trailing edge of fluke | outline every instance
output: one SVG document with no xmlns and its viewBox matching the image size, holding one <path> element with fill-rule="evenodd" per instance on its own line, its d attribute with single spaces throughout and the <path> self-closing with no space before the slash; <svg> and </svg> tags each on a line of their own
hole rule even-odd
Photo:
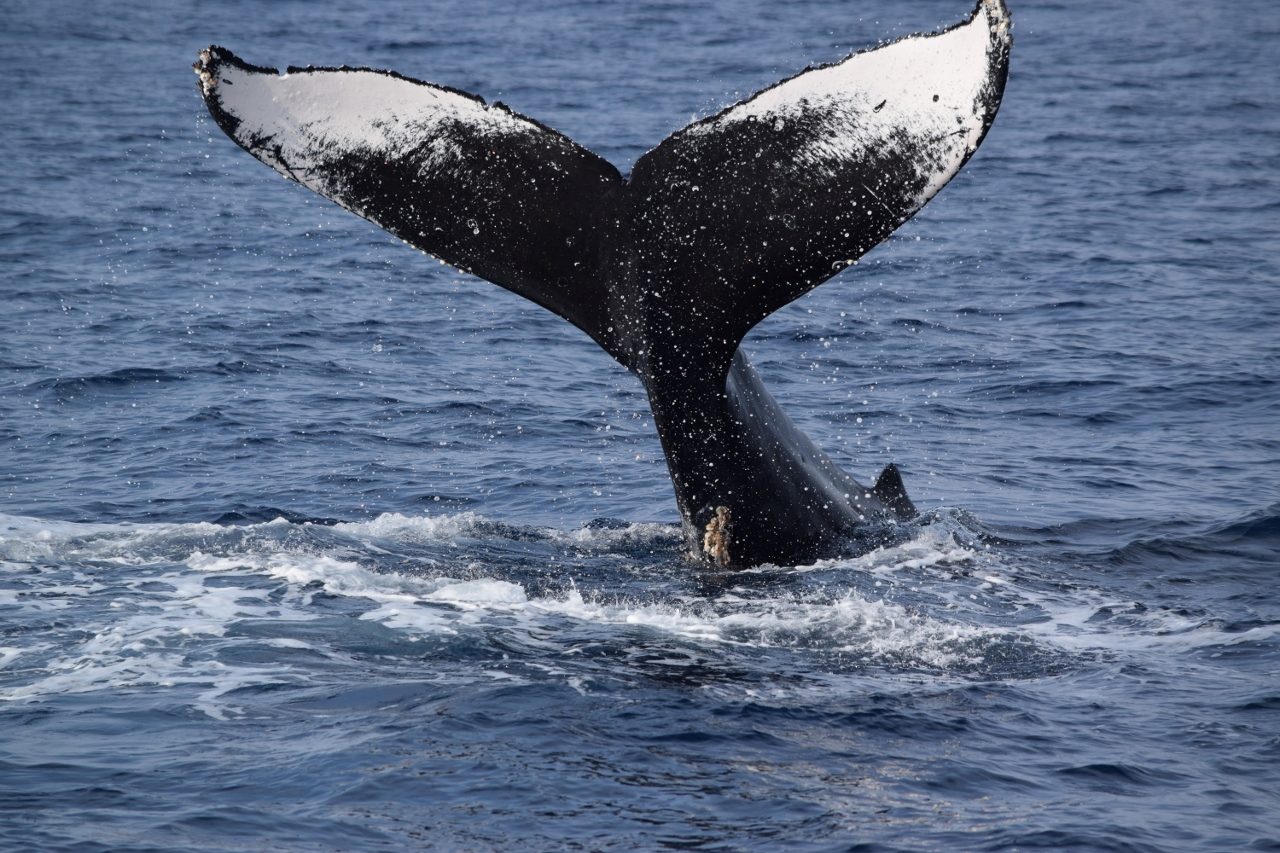
<svg viewBox="0 0 1280 853">
<path fill-rule="evenodd" d="M 202 96 L 217 124 L 240 146 L 273 169 L 449 264 L 518 293 L 571 322 L 640 379 L 648 394 L 670 471 L 691 557 L 724 567 L 796 563 L 872 547 L 915 510 L 893 465 L 870 488 L 860 485 L 798 431 L 767 392 L 738 345 L 754 324 L 839 272 L 888 236 L 938 192 L 975 152 L 995 117 L 1005 85 L 1011 42 L 1011 20 L 1002 0 L 982 0 L 967 19 L 945 30 L 903 38 L 797 74 L 676 132 L 638 160 L 630 176 L 551 128 L 477 96 L 389 72 L 365 68 L 288 68 L 285 73 L 248 64 L 221 46 L 204 49 L 195 65 Z"/>
</svg>

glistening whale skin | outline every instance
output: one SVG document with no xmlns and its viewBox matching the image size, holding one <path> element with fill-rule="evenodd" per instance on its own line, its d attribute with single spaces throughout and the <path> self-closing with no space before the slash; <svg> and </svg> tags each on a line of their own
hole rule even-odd
<svg viewBox="0 0 1280 853">
<path fill-rule="evenodd" d="M 888 466 L 872 488 L 861 486 L 796 429 L 762 385 L 738 344 L 757 322 L 850 265 L 919 210 L 973 154 L 994 119 L 1006 83 L 1011 23 L 1002 0 L 981 0 L 968 19 L 942 32 L 911 36 L 793 76 L 672 135 L 639 159 L 629 177 L 561 133 L 468 93 L 369 68 L 289 68 L 285 74 L 245 63 L 226 49 L 210 46 L 195 65 L 205 103 L 220 127 L 245 150 L 283 174 L 442 260 L 530 299 L 576 325 L 642 381 L 650 399 L 692 557 L 735 569 L 764 563 L 791 564 L 874 546 L 894 523 L 915 515 L 895 466 Z"/>
</svg>

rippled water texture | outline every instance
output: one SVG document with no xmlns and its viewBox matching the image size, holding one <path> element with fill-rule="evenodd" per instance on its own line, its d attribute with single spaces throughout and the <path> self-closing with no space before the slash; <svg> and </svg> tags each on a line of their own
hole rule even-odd
<svg viewBox="0 0 1280 853">
<path fill-rule="evenodd" d="M 863 479 L 896 460 L 923 515 L 894 547 L 846 560 L 725 575 L 699 574 L 681 560 L 670 484 L 640 385 L 569 325 L 503 291 L 441 266 L 254 163 L 207 120 L 189 66 L 199 48 L 216 41 L 258 64 L 378 65 L 499 99 L 579 140 L 624 168 L 669 132 L 802 67 L 890 37 L 958 21 L 969 9 L 954 2 L 403 3 L 54 4 L 0 9 L 0 295 L 0 848 L 55 850 L 751 849 L 1010 849 L 1211 850 L 1280 848 L 1280 334 L 1280 14 L 1273 3 L 1013 3 L 1016 46 L 1005 105 L 981 152 L 921 215 L 855 267 L 759 326 L 745 344 L 777 398 L 821 446 Z"/>
</svg>

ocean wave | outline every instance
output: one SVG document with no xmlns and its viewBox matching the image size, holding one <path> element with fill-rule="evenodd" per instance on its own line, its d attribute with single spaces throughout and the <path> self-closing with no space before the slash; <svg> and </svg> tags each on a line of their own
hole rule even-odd
<svg viewBox="0 0 1280 853">
<path fill-rule="evenodd" d="M 52 377 L 34 381 L 26 385 L 24 391 L 50 394 L 59 399 L 68 400 L 87 394 L 126 390 L 139 385 L 182 381 L 183 377 L 173 372 L 152 368 L 132 367 L 118 369 L 107 373 L 68 377 Z"/>
</svg>

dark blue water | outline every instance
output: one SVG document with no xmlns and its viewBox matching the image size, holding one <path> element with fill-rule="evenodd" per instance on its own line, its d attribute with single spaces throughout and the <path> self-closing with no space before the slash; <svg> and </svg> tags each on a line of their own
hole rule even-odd
<svg viewBox="0 0 1280 853">
<path fill-rule="evenodd" d="M 745 344 L 776 396 L 818 443 L 863 479 L 895 460 L 925 517 L 902 545 L 855 559 L 707 577 L 681 561 L 670 485 L 640 384 L 572 327 L 510 294 L 439 265 L 253 162 L 206 118 L 189 66 L 199 48 L 218 41 L 258 64 L 378 65 L 504 100 L 626 167 L 671 130 L 798 69 L 888 37 L 959 21 L 964 2 L 912 2 L 412 3 L 5 4 L 0 28 L 0 848 L 21 850 L 786 849 L 1011 849 L 1208 850 L 1280 849 L 1280 9 L 1272 2 L 1014 3 L 1016 43 L 1005 106 L 979 154 L 922 214 L 860 264 L 761 325 Z"/>
</svg>

